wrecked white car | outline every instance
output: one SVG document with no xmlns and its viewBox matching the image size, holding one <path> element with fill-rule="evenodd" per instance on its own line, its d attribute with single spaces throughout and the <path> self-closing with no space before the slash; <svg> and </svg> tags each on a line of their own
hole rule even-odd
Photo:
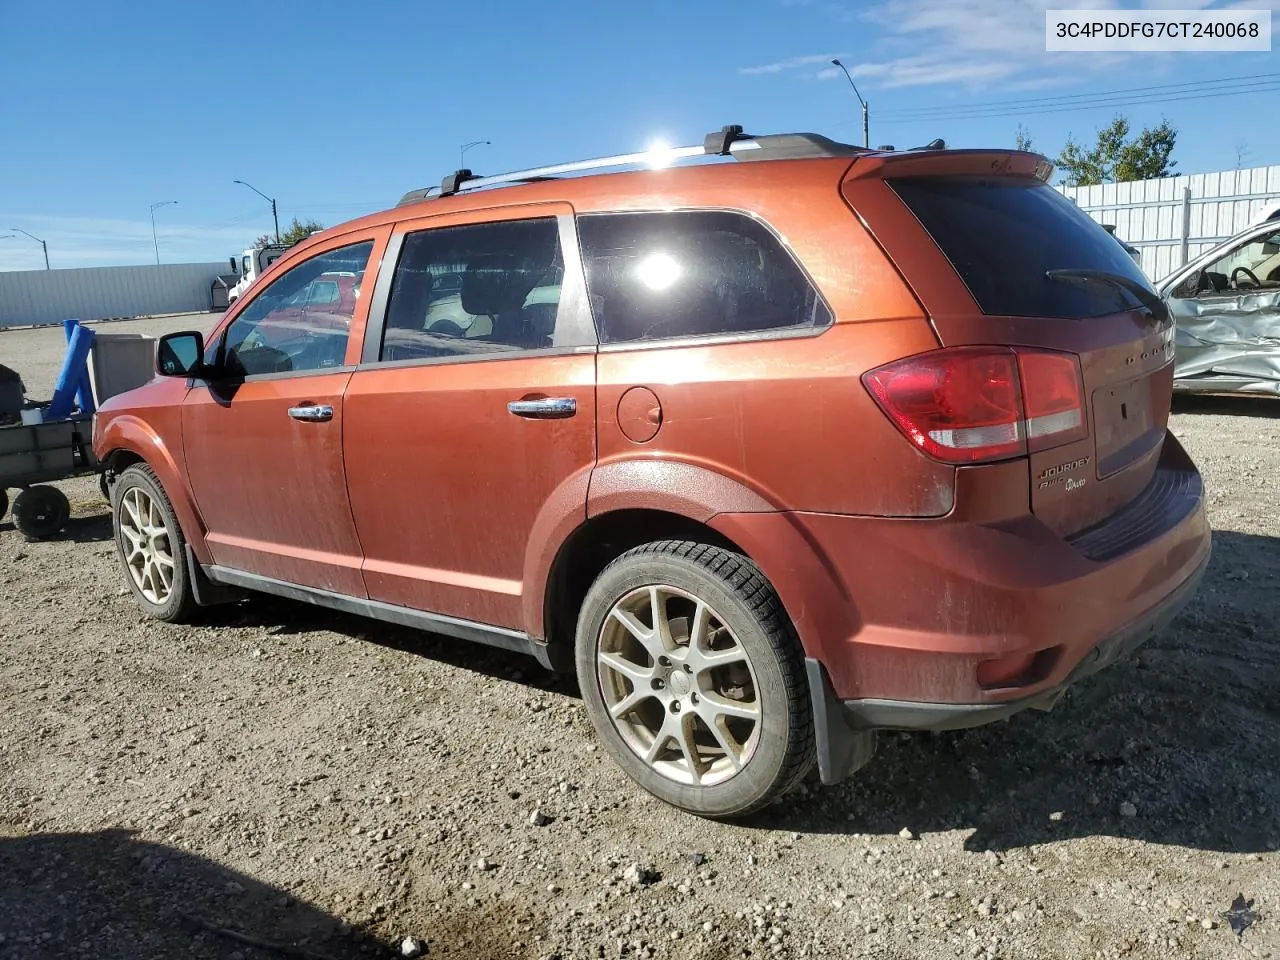
<svg viewBox="0 0 1280 960">
<path fill-rule="evenodd" d="M 1280 223 L 1272 221 L 1255 225 L 1197 258 L 1162 281 L 1157 287 L 1176 321 L 1175 391 L 1193 393 L 1235 393 L 1280 396 Z"/>
</svg>

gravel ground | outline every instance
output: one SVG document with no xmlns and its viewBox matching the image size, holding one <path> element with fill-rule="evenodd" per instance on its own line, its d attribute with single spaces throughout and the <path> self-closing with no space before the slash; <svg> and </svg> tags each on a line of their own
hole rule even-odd
<svg viewBox="0 0 1280 960">
<path fill-rule="evenodd" d="M 0 530 L 0 958 L 343 958 L 408 953 L 467 958 L 767 957 L 1280 958 L 1280 786 L 1273 749 L 1280 734 L 1280 660 L 1277 656 L 1280 402 L 1199 399 L 1179 403 L 1172 424 L 1206 474 L 1217 545 L 1200 596 L 1166 636 L 1072 691 L 1055 710 L 968 732 L 884 738 L 877 758 L 848 784 L 806 790 L 745 825 L 718 825 L 683 815 L 640 792 L 599 751 L 571 679 L 549 676 L 530 660 L 264 597 L 211 612 L 194 628 L 145 621 L 125 589 L 113 552 L 109 514 L 91 479 L 66 482 L 75 515 L 62 540 L 26 544 L 6 519 Z M 28 373 L 15 349 L 42 333 L 0 333 L 0 360 Z M 1225 915 L 1240 894 L 1259 918 L 1238 937 Z"/>
</svg>

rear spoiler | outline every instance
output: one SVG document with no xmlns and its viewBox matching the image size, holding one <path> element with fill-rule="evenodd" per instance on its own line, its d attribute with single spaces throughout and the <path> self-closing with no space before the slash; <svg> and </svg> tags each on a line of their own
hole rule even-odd
<svg viewBox="0 0 1280 960">
<path fill-rule="evenodd" d="M 1052 161 L 1040 154 L 1011 150 L 970 149 L 908 151 L 897 153 L 874 153 L 857 158 L 846 177 L 849 180 L 878 177 L 941 176 L 967 176 L 980 175 L 1019 178 L 1032 178 L 1048 184 L 1055 168 Z"/>
</svg>

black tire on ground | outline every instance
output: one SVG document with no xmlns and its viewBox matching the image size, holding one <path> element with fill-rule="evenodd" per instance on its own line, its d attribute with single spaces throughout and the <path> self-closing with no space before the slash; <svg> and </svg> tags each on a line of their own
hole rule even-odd
<svg viewBox="0 0 1280 960">
<path fill-rule="evenodd" d="M 189 622 L 197 609 L 186 561 L 185 539 L 171 504 L 152 469 L 144 463 L 137 463 L 125 469 L 110 488 L 114 538 L 124 577 L 139 606 L 146 615 L 154 619 L 176 623 Z M 169 593 L 158 602 L 145 595 L 130 568 L 128 539 L 122 531 L 121 517 L 128 511 L 127 502 L 137 505 L 129 495 L 135 489 L 154 504 L 165 530 L 157 545 L 164 549 L 173 561 Z"/>
<path fill-rule="evenodd" d="M 7 493 L 4 489 L 0 489 L 0 518 L 3 518 L 4 514 L 7 512 L 9 504 L 9 499 Z"/>
<path fill-rule="evenodd" d="M 800 642 L 776 592 L 751 559 L 716 547 L 689 541 L 664 541 L 637 547 L 615 560 L 601 573 L 588 592 L 579 614 L 575 650 L 577 672 L 586 709 L 607 752 L 633 780 L 656 797 L 695 815 L 717 819 L 742 817 L 770 804 L 800 783 L 816 761 L 813 720 Z M 734 636 L 749 659 L 754 681 L 760 728 L 754 750 L 736 773 L 714 785 L 685 784 L 656 771 L 624 741 L 610 716 L 600 678 L 597 654 L 602 632 L 615 604 L 640 588 L 655 585 L 673 587 L 705 602 Z"/>
<path fill-rule="evenodd" d="M 70 516 L 70 505 L 66 496 L 58 488 L 47 485 L 35 485 L 22 490 L 13 501 L 12 512 L 14 525 L 28 540 L 35 541 L 53 537 L 62 530 Z"/>
</svg>

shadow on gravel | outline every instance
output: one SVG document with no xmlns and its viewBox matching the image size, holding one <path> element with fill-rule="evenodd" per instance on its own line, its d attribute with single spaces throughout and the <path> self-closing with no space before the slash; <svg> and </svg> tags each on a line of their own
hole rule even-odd
<svg viewBox="0 0 1280 960">
<path fill-rule="evenodd" d="M 526 687 L 580 698 L 575 677 L 550 673 L 531 657 L 441 635 L 371 620 L 360 616 L 266 595 L 256 595 L 238 603 L 209 608 L 202 613 L 202 622 L 209 627 L 257 627 L 274 636 L 287 636 L 318 631 L 330 631 L 351 639 L 426 658 L 508 682 L 517 682 Z"/>
<path fill-rule="evenodd" d="M 99 515 L 72 517 L 58 536 L 52 539 L 73 541 L 79 543 L 92 543 L 109 542 L 114 539 L 111 516 L 108 511 Z"/>
<path fill-rule="evenodd" d="M 814 791 L 807 800 L 769 810 L 755 826 L 820 833 L 860 833 L 893 838 L 905 826 L 918 834 L 946 830 L 971 830 L 966 849 L 998 851 L 1086 836 L 1113 836 L 1220 852 L 1257 853 L 1280 850 L 1280 778 L 1275 776 L 1280 721 L 1280 540 L 1230 532 L 1217 532 L 1211 567 L 1195 600 L 1167 632 L 1130 657 L 1074 687 L 1050 714 L 1028 711 L 986 728 L 944 734 L 882 735 L 877 756 L 847 783 Z"/>
<path fill-rule="evenodd" d="M 1242 416 L 1266 418 L 1280 418 L 1280 397 L 1274 398 L 1253 396 L 1199 395 L 1176 394 L 1173 399 L 1172 412 L 1176 414 L 1193 414 Z"/>
<path fill-rule="evenodd" d="M 112 518 L 103 503 L 103 513 L 85 516 L 76 516 L 69 519 L 62 530 L 56 536 L 48 538 L 48 542 L 69 541 L 80 543 L 94 543 L 107 542 L 113 540 Z M 0 521 L 0 535 L 11 535 L 15 537 L 21 537 L 10 518 Z"/>
<path fill-rule="evenodd" d="M 294 957 L 339 960 L 391 955 L 391 946 L 368 937 L 344 935 L 337 919 L 313 907 L 296 902 L 287 893 L 183 851 L 138 840 L 126 830 L 81 834 L 42 834 L 20 837 L 0 836 L 0 955 L 30 958 L 89 956 L 111 960 L 168 960 L 175 957 L 230 958 Z"/>
</svg>

